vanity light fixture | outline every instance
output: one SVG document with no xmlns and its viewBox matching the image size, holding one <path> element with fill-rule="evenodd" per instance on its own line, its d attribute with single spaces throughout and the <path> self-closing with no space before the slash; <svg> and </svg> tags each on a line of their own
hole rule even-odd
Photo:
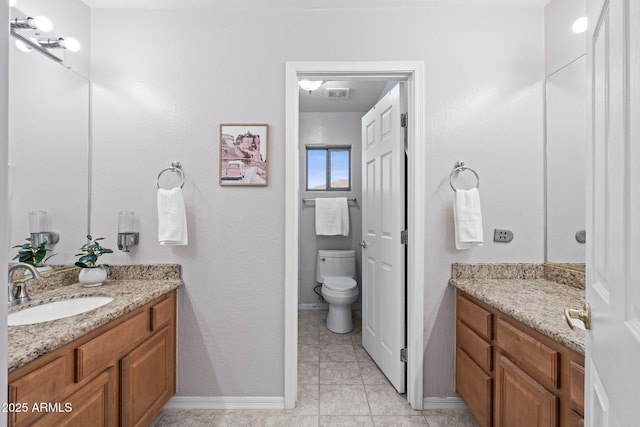
<svg viewBox="0 0 640 427">
<path fill-rule="evenodd" d="M 303 90 L 308 91 L 310 95 L 312 91 L 316 90 L 322 85 L 323 81 L 305 80 L 299 80 L 299 85 Z"/>
<path fill-rule="evenodd" d="M 80 43 L 74 38 L 63 38 L 58 38 L 38 39 L 37 43 L 44 48 L 59 48 L 66 49 L 73 52 L 76 52 L 80 50 Z"/>
<path fill-rule="evenodd" d="M 22 18 L 15 18 L 10 20 L 10 26 L 12 30 L 20 29 L 24 29 L 37 30 L 44 32 L 48 32 L 53 29 L 53 25 L 51 21 L 47 18 L 43 16 L 38 16 L 34 18 L 30 17 Z"/>
<path fill-rule="evenodd" d="M 43 33 L 53 30 L 53 23 L 47 18 L 43 16 L 31 17 L 14 7 L 12 7 L 11 12 L 13 17 L 10 21 L 11 35 L 17 39 L 16 45 L 21 51 L 28 52 L 35 50 L 47 56 L 57 62 L 63 62 L 64 56 L 59 52 L 57 53 L 53 51 L 60 48 L 71 52 L 75 52 L 79 51 L 81 47 L 79 41 L 70 37 L 63 38 L 56 34 L 43 35 Z"/>
<path fill-rule="evenodd" d="M 124 252 L 129 252 L 129 247 L 132 246 L 137 245 L 139 241 L 139 233 L 134 231 L 134 212 L 130 211 L 120 211 L 118 215 L 118 234 L 117 241 L 118 249 Z"/>
<path fill-rule="evenodd" d="M 51 244 L 56 244 L 59 240 L 59 234 L 48 230 L 47 211 L 31 211 L 29 214 L 29 225 L 31 238 L 34 243 L 34 246 L 38 246 L 44 242 Z"/>
</svg>

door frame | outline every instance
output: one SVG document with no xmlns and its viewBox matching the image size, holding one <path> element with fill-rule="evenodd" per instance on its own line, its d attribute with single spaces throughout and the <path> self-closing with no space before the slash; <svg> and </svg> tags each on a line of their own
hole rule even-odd
<svg viewBox="0 0 640 427">
<path fill-rule="evenodd" d="M 413 409 L 423 409 L 424 292 L 425 272 L 426 167 L 424 73 L 424 61 L 415 61 L 329 62 L 287 62 L 285 76 L 285 112 L 286 116 L 285 155 L 285 298 L 284 329 L 285 333 L 284 360 L 284 405 L 286 409 L 294 408 L 297 396 L 298 298 L 299 272 L 299 212 L 300 204 L 299 181 L 299 92 L 298 79 L 303 78 L 321 80 L 395 80 L 407 82 L 408 131 L 407 198 L 407 218 L 408 240 L 406 281 L 407 279 L 407 399 Z"/>
</svg>

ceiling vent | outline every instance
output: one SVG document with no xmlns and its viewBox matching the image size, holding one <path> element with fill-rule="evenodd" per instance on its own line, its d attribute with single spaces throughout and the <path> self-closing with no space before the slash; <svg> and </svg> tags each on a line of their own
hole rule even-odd
<svg viewBox="0 0 640 427">
<path fill-rule="evenodd" d="M 341 100 L 348 99 L 350 90 L 349 88 L 327 88 L 326 91 L 326 97 L 329 99 L 337 100 Z"/>
</svg>

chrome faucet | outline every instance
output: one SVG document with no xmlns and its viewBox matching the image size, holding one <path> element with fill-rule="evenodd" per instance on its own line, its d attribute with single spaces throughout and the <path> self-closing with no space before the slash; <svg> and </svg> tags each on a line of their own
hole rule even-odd
<svg viewBox="0 0 640 427">
<path fill-rule="evenodd" d="M 8 306 L 11 307 L 11 306 L 28 302 L 30 298 L 27 292 L 26 281 L 21 282 L 14 285 L 13 278 L 16 270 L 21 269 L 26 269 L 30 271 L 33 279 L 39 279 L 41 276 L 35 267 L 29 264 L 23 263 L 18 263 L 8 269 Z"/>
</svg>

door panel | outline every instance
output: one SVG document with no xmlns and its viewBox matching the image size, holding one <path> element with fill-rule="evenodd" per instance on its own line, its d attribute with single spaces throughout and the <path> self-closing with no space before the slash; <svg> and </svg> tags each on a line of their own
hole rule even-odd
<svg viewBox="0 0 640 427">
<path fill-rule="evenodd" d="M 405 390 L 405 363 L 400 361 L 400 353 L 405 344 L 405 248 L 399 237 L 405 225 L 404 172 L 405 164 L 403 134 L 400 123 L 401 105 L 399 84 L 374 106 L 362 119 L 363 151 L 363 207 L 363 237 L 367 244 L 362 253 L 364 261 L 362 283 L 363 315 L 363 346 L 397 390 L 402 394 Z"/>
<path fill-rule="evenodd" d="M 592 325 L 586 336 L 585 424 L 594 427 L 636 425 L 639 413 L 635 386 L 640 380 L 640 367 L 637 362 L 640 348 L 640 278 L 638 263 L 640 256 L 640 173 L 639 136 L 640 50 L 640 14 L 638 2 L 633 0 L 588 1 L 589 36 L 588 49 L 590 88 L 590 137 L 588 142 L 591 165 L 587 182 L 589 199 L 587 208 L 588 236 L 592 236 L 587 242 L 587 284 L 586 295 L 592 311 Z"/>
</svg>

